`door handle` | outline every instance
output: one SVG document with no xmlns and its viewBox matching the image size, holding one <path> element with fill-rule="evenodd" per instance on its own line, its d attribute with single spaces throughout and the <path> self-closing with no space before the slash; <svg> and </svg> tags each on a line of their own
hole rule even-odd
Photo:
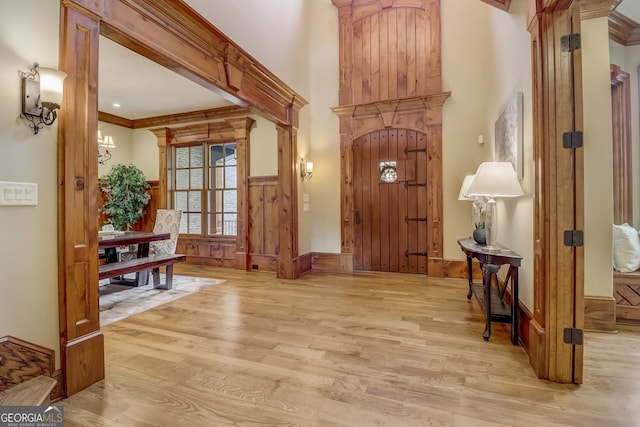
<svg viewBox="0 0 640 427">
<path fill-rule="evenodd" d="M 361 223 L 360 212 L 358 209 L 355 214 L 355 222 L 358 226 Z"/>
</svg>

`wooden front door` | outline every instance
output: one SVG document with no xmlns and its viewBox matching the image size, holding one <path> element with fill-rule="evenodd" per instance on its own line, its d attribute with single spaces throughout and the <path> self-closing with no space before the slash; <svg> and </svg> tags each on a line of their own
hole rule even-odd
<svg viewBox="0 0 640 427">
<path fill-rule="evenodd" d="M 427 274 L 427 154 L 427 138 L 425 134 L 411 130 L 397 129 L 384 129 L 367 134 L 355 140 L 353 144 L 354 234 L 354 269 L 362 270 L 418 273 Z M 386 168 L 390 182 L 386 182 L 381 177 L 381 171 Z"/>
</svg>

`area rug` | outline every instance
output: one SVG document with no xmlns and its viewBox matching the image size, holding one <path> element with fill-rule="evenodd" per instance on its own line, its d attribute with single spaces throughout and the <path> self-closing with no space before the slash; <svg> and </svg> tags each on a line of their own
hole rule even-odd
<svg viewBox="0 0 640 427">
<path fill-rule="evenodd" d="M 174 275 L 172 290 L 153 289 L 152 278 L 149 279 L 150 284 L 139 287 L 134 287 L 123 285 L 109 284 L 107 280 L 100 281 L 99 289 L 100 317 L 100 325 L 104 326 L 169 302 L 196 292 L 213 285 L 223 283 L 223 280 Z M 165 283 L 165 276 L 161 274 L 161 283 Z"/>
</svg>

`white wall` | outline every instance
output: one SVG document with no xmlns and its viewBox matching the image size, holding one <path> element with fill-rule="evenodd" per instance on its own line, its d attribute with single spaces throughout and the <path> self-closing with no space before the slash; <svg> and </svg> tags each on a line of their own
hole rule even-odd
<svg viewBox="0 0 640 427">
<path fill-rule="evenodd" d="M 112 137 L 116 148 L 109 150 L 112 157 L 102 165 L 98 164 L 98 172 L 99 178 L 110 171 L 113 166 L 119 163 L 128 164 L 132 162 L 132 133 L 131 129 L 103 122 L 98 122 L 98 128 L 104 136 L 108 135 Z"/>
<path fill-rule="evenodd" d="M 519 276 L 521 301 L 529 308 L 533 307 L 533 185 L 531 66 L 530 36 L 526 28 L 526 2 L 512 2 L 509 14 L 476 0 L 458 0 L 454 2 L 441 1 L 442 12 L 443 90 L 452 92 L 451 98 L 445 102 L 443 121 L 443 149 L 444 245 L 445 259 L 464 259 L 456 242 L 458 238 L 470 235 L 470 203 L 456 200 L 465 175 L 473 174 L 482 161 L 494 161 L 495 122 L 507 101 L 519 91 L 524 93 L 524 133 L 523 165 L 524 179 L 520 181 L 525 194 L 522 198 L 498 200 L 499 233 L 498 240 L 524 257 Z M 484 136 L 484 144 L 478 144 L 479 134 Z"/>
<path fill-rule="evenodd" d="M 271 122 L 257 115 L 250 116 L 257 122 L 251 131 L 250 142 L 250 176 L 278 176 L 277 157 L 277 133 L 275 125 Z"/>
<path fill-rule="evenodd" d="M 0 181 L 30 182 L 38 184 L 39 202 L 36 207 L 0 207 L 0 329 L 0 337 L 9 335 L 53 349 L 56 354 L 56 367 L 59 367 L 59 355 L 57 225 L 57 174 L 56 170 L 57 142 L 57 122 L 43 129 L 36 136 L 27 126 L 27 122 L 19 117 L 21 106 L 21 81 L 17 71 L 26 71 L 35 61 L 44 67 L 58 68 L 59 1 L 5 0 L 0 3 L 0 83 L 3 100 L 0 104 Z"/>
<path fill-rule="evenodd" d="M 612 273 L 613 173 L 612 138 L 612 118 L 610 76 L 610 60 L 607 17 L 583 21 L 581 30 L 582 38 L 582 52 L 584 140 L 584 176 L 585 198 L 584 202 L 585 238 L 584 248 L 585 260 L 584 275 L 586 296 L 613 296 Z"/>
<path fill-rule="evenodd" d="M 132 140 L 130 164 L 132 163 L 142 170 L 147 180 L 153 181 L 159 179 L 159 151 L 156 137 L 151 131 L 144 129 L 136 129 L 131 131 Z"/>
</svg>

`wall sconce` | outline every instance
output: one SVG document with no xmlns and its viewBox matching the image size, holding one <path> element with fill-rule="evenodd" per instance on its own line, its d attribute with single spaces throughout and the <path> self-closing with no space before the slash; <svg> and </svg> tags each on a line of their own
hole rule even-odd
<svg viewBox="0 0 640 427">
<path fill-rule="evenodd" d="M 312 178 L 313 172 L 313 162 L 306 162 L 305 164 L 304 158 L 301 158 L 300 167 L 300 173 L 301 177 L 304 181 L 304 179 L 310 180 Z"/>
<path fill-rule="evenodd" d="M 98 137 L 98 163 L 101 165 L 107 164 L 105 163 L 112 158 L 111 154 L 109 150 L 115 149 L 116 147 L 112 137 L 107 135 L 103 137 L 101 132 L 102 131 L 98 130 L 97 139 Z"/>
<path fill-rule="evenodd" d="M 48 68 L 40 68 L 38 63 L 35 63 L 28 73 L 20 72 L 22 80 L 23 101 L 21 117 L 29 120 L 31 129 L 37 134 L 44 125 L 51 125 L 57 119 L 57 111 L 62 101 L 63 81 L 67 74 L 59 70 Z"/>
</svg>

